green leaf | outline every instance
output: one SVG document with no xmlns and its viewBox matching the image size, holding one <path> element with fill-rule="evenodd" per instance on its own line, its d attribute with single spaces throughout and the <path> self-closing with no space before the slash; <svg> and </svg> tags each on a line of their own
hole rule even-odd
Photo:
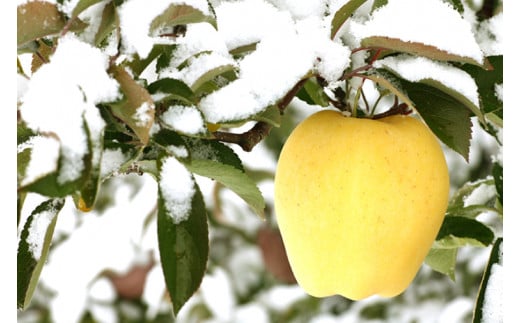
<svg viewBox="0 0 520 323">
<path fill-rule="evenodd" d="M 315 78 L 309 78 L 304 85 L 297 94 L 297 97 L 311 105 L 318 105 L 326 108 L 329 104 L 329 98 L 325 93 L 323 88 L 317 82 Z"/>
<path fill-rule="evenodd" d="M 219 141 L 199 139 L 188 137 L 183 137 L 184 140 L 190 152 L 191 159 L 200 160 L 208 160 L 228 165 L 244 173 L 244 168 L 240 159 L 232 149 Z"/>
<path fill-rule="evenodd" d="M 102 13 L 100 25 L 99 26 L 94 39 L 94 45 L 98 46 L 116 29 L 119 24 L 119 20 L 117 15 L 115 6 L 113 2 L 109 2 L 104 8 Z"/>
<path fill-rule="evenodd" d="M 500 201 L 500 205 L 503 205 L 503 167 L 499 163 L 495 163 L 492 170 L 492 173 L 494 180 L 497 193 L 497 196 L 499 203 Z"/>
<path fill-rule="evenodd" d="M 410 107 L 414 107 L 435 135 L 445 144 L 468 160 L 471 135 L 471 111 L 462 103 L 448 94 L 438 89 L 427 84 L 408 82 L 385 70 L 379 69 L 374 73 L 365 77 L 375 82 L 380 86 L 390 91 Z"/>
<path fill-rule="evenodd" d="M 364 3 L 367 1 L 365 0 L 350 0 L 342 6 L 334 15 L 334 17 L 331 23 L 331 40 L 335 37 L 337 32 L 339 31 L 341 27 L 346 21 L 354 12 L 357 9 Z"/>
<path fill-rule="evenodd" d="M 159 185 L 158 220 L 158 242 L 162 268 L 167 287 L 173 307 L 173 311 L 176 315 L 185 303 L 195 292 L 199 287 L 205 272 L 209 253 L 209 245 L 207 215 L 202 195 L 198 187 L 194 181 L 195 189 L 187 219 L 179 222 L 174 220 L 174 216 L 170 212 L 161 185 Z M 162 170 L 162 160 L 158 167 Z"/>
<path fill-rule="evenodd" d="M 202 89 L 203 85 L 204 85 L 209 82 L 216 78 L 217 76 L 230 72 L 234 72 L 235 68 L 234 66 L 229 64 L 230 65 L 223 65 L 209 70 L 204 73 L 191 85 L 191 89 L 196 93 L 200 93 Z M 194 60 L 193 64 L 196 64 L 200 62 L 196 60 Z"/>
<path fill-rule="evenodd" d="M 374 0 L 372 7 L 371 12 L 373 12 L 383 6 L 387 5 L 388 1 L 389 0 Z"/>
<path fill-rule="evenodd" d="M 492 114 L 496 117 L 498 117 L 500 121 L 503 119 L 503 102 L 497 98 L 495 85 L 503 84 L 503 56 L 493 56 L 491 57 L 487 57 L 488 62 L 492 67 L 492 69 L 488 70 L 483 69 L 477 66 L 467 65 L 462 65 L 461 68 L 473 77 L 477 85 L 480 97 L 483 112 L 487 114 Z M 498 125 L 500 122 L 493 122 Z"/>
<path fill-rule="evenodd" d="M 211 16 L 207 16 L 197 9 L 188 5 L 171 4 L 162 14 L 158 16 L 151 22 L 149 32 L 153 35 L 156 31 L 166 27 L 172 27 L 177 25 L 181 25 L 193 23 L 207 22 L 217 28 L 217 24 L 215 18 Z"/>
<path fill-rule="evenodd" d="M 426 264 L 436 271 L 449 276 L 452 281 L 455 281 L 455 274 L 456 258 L 458 250 L 455 248 L 449 249 L 431 248 L 425 260 Z"/>
<path fill-rule="evenodd" d="M 134 132 L 143 144 L 147 145 L 149 138 L 149 132 L 154 122 L 155 113 L 153 100 L 147 90 L 134 80 L 123 67 L 113 66 L 110 71 L 115 79 L 119 82 L 121 90 L 125 97 L 121 102 L 109 104 L 114 115 L 126 123 Z"/>
<path fill-rule="evenodd" d="M 431 45 L 424 44 L 419 42 L 406 41 L 396 38 L 392 38 L 384 36 L 371 36 L 366 38 L 362 39 L 361 44 L 362 47 L 372 47 L 388 49 L 393 51 L 426 57 L 434 60 L 467 63 L 483 67 L 484 65 L 478 62 L 474 58 L 453 54 Z"/>
<path fill-rule="evenodd" d="M 90 131 L 88 131 L 89 148 L 92 152 L 90 155 L 92 156 L 90 172 L 88 174 L 83 185 L 79 191 L 73 195 L 74 201 L 78 210 L 85 212 L 90 211 L 93 207 L 97 198 L 97 194 L 99 190 L 101 182 L 100 174 L 101 168 L 101 162 L 103 150 L 103 145 L 104 137 L 102 131 L 99 135 L 95 135 Z"/>
<path fill-rule="evenodd" d="M 193 92 L 190 87 L 183 82 L 179 80 L 170 78 L 164 78 L 156 81 L 152 83 L 147 87 L 150 94 L 163 94 L 166 96 L 158 101 L 166 101 L 175 100 L 191 105 L 195 103 L 195 96 Z"/>
<path fill-rule="evenodd" d="M 91 6 L 104 0 L 79 0 L 72 12 L 72 16 L 76 17 L 82 12 L 87 9 Z"/>
<path fill-rule="evenodd" d="M 64 205 L 64 199 L 50 199 L 40 204 L 31 214 L 26 221 L 20 237 L 17 254 L 17 309 L 24 309 L 28 306 L 38 282 L 41 271 L 47 259 L 57 218 L 57 215 Z"/>
<path fill-rule="evenodd" d="M 222 184 L 234 192 L 244 200 L 253 210 L 256 214 L 262 218 L 264 217 L 265 202 L 260 191 L 252 179 L 245 173 L 229 165 L 210 160 L 192 160 L 186 166 L 190 171 L 199 175 L 214 179 Z"/>
<path fill-rule="evenodd" d="M 503 252 L 502 250 L 503 238 L 499 237 L 495 242 L 491 251 L 489 260 L 481 282 L 474 312 L 473 323 L 490 322 L 502 322 L 502 311 L 495 306 L 502 303 L 503 291 L 502 282 L 503 270 L 501 270 L 503 267 Z"/>
<path fill-rule="evenodd" d="M 260 113 L 254 116 L 252 119 L 253 120 L 264 122 L 271 125 L 275 127 L 279 127 L 281 124 L 281 116 L 280 111 L 277 106 L 271 105 L 273 106 L 269 106 L 264 110 Z"/>
<path fill-rule="evenodd" d="M 234 192 L 246 202 L 253 210 L 258 215 L 263 219 L 264 215 L 265 201 L 260 191 L 253 180 L 246 174 L 240 160 L 230 148 L 219 142 L 199 139 L 188 139 L 187 141 L 190 152 L 190 160 L 185 162 L 185 166 L 192 172 L 196 174 L 216 180 Z"/>
<path fill-rule="evenodd" d="M 435 135 L 444 143 L 467 160 L 469 160 L 469 153 L 471 134 L 471 113 L 462 103 L 448 94 L 434 87 L 425 84 L 404 82 L 403 86 L 405 88 L 409 98 L 414 102 L 414 106 Z"/>
<path fill-rule="evenodd" d="M 454 216 L 446 216 L 434 243 L 434 248 L 445 248 L 443 249 L 457 248 L 468 245 L 484 247 L 492 243 L 494 239 L 494 234 L 492 230 L 482 223 L 476 220 L 464 217 Z"/>
</svg>

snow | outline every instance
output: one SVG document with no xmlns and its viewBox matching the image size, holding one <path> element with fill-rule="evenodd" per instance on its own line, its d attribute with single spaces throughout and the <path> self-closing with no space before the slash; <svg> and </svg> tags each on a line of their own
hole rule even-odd
<svg viewBox="0 0 520 323">
<path fill-rule="evenodd" d="M 212 52 L 212 53 L 203 54 L 189 59 L 188 65 L 179 71 L 173 72 L 169 75 L 164 73 L 160 76 L 175 78 L 183 81 L 195 91 L 198 90 L 194 88 L 195 83 L 209 71 L 220 67 L 229 66 L 236 66 L 235 62 L 229 57 L 221 55 L 217 53 Z"/>
<path fill-rule="evenodd" d="M 104 124 L 95 105 L 96 103 L 113 101 L 119 97 L 117 82 L 105 73 L 108 66 L 108 58 L 99 50 L 79 40 L 70 33 L 61 38 L 55 53 L 50 59 L 50 63 L 44 65 L 34 73 L 28 84 L 27 92 L 22 96 L 20 110 L 23 119 L 31 129 L 45 133 L 53 133 L 60 139 L 62 162 L 58 180 L 61 184 L 78 179 L 84 167 L 83 158 L 88 150 L 86 134 L 83 129 L 83 116 L 87 119 L 89 130 L 93 131 L 94 140 L 99 135 Z"/>
<path fill-rule="evenodd" d="M 139 127 L 145 127 L 152 119 L 151 113 L 152 113 L 154 109 L 154 105 L 148 102 L 143 102 L 139 108 L 137 108 L 132 118 L 136 121 L 136 125 Z"/>
<path fill-rule="evenodd" d="M 118 8 L 123 45 L 127 54 L 137 53 L 141 58 L 145 58 L 149 53 L 157 41 L 167 42 L 167 39 L 156 39 L 149 35 L 150 25 L 153 20 L 168 8 L 172 1 L 168 0 L 159 0 L 155 1 L 153 7 L 147 0 L 134 0 L 126 2 Z"/>
<path fill-rule="evenodd" d="M 24 186 L 34 182 L 38 179 L 46 175 L 51 173 L 57 169 L 59 156 L 59 142 L 55 137 L 33 136 L 26 142 L 18 146 L 18 154 L 26 149 L 31 149 L 31 158 L 25 170 L 25 173 L 20 185 Z"/>
<path fill-rule="evenodd" d="M 464 199 L 464 208 L 472 205 L 481 205 L 485 204 L 495 196 L 497 195 L 495 185 L 481 184 L 471 192 L 471 194 Z"/>
<path fill-rule="evenodd" d="M 174 224 L 178 224 L 188 219 L 190 214 L 191 209 L 192 199 L 195 193 L 195 184 L 192 174 L 174 157 L 169 157 L 164 160 L 160 171 L 159 182 L 159 186 L 166 210 L 173 220 Z"/>
<path fill-rule="evenodd" d="M 29 228 L 29 232 L 28 236 L 26 240 L 29 246 L 29 250 L 36 261 L 40 259 L 43 249 L 44 242 L 48 227 L 58 213 L 52 208 L 55 207 L 51 205 L 49 210 L 38 213 L 32 214 L 33 218 Z M 56 204 L 57 200 L 53 203 Z"/>
<path fill-rule="evenodd" d="M 486 56 L 504 55 L 505 42 L 503 30 L 504 26 L 504 22 L 503 13 L 499 13 L 491 18 L 482 22 L 480 26 L 476 35 L 476 38 L 485 55 Z"/>
<path fill-rule="evenodd" d="M 165 125 L 181 133 L 192 135 L 200 134 L 205 132 L 204 121 L 200 112 L 195 106 L 189 106 L 175 105 L 169 107 L 167 111 L 161 115 L 161 119 Z"/>
<path fill-rule="evenodd" d="M 187 158 L 189 155 L 188 150 L 183 146 L 178 146 L 170 145 L 166 147 L 167 151 L 173 154 L 173 156 L 180 158 Z"/>
<path fill-rule="evenodd" d="M 469 22 L 463 19 L 457 11 L 449 3 L 439 0 L 393 0 L 373 13 L 371 19 L 365 23 L 351 23 L 351 30 L 356 37 L 360 39 L 376 36 L 395 38 L 407 42 L 414 42 L 426 44 L 455 55 L 472 58 L 479 63 L 483 63 L 483 54 L 476 41 Z"/>
<path fill-rule="evenodd" d="M 268 106 L 276 103 L 303 77 L 314 70 L 329 81 L 337 80 L 350 63 L 350 49 L 329 39 L 329 21 L 314 15 L 306 16 L 302 19 L 293 20 L 287 11 L 276 11 L 271 4 L 257 0 L 250 0 L 223 4 L 216 8 L 219 28 L 229 49 L 257 42 L 256 50 L 238 62 L 239 79 L 201 99 L 200 108 L 208 122 L 219 123 L 245 119 L 260 112 Z M 315 2 L 311 1 L 306 9 L 315 8 Z M 255 24 L 258 20 L 264 20 L 259 25 Z M 246 19 L 243 26 L 238 23 Z"/>
<path fill-rule="evenodd" d="M 301 19 L 306 18 L 310 16 L 323 16 L 327 8 L 327 2 L 320 0 L 308 0 L 304 1 L 294 0 L 270 0 L 274 5 L 281 10 L 289 11 L 295 19 Z"/>
<path fill-rule="evenodd" d="M 498 99 L 502 102 L 503 102 L 503 84 L 495 84 L 495 94 Z"/>
<path fill-rule="evenodd" d="M 282 12 L 271 4 L 261 0 L 241 0 L 243 1 L 224 2 L 215 8 L 219 33 L 227 46 L 228 51 L 239 47 L 249 45 L 258 42 L 266 36 L 275 34 L 280 30 L 284 30 L 289 29 L 292 23 L 290 15 L 286 12 Z"/>
<path fill-rule="evenodd" d="M 128 156 L 125 155 L 120 148 L 116 149 L 107 149 L 103 151 L 103 153 L 100 168 L 100 177 L 105 178 L 113 174 L 119 170 L 123 163 L 127 161 Z"/>
<path fill-rule="evenodd" d="M 503 305 L 503 292 L 504 274 L 504 270 L 502 264 L 502 249 L 500 252 L 500 258 L 499 262 L 492 265 L 490 275 L 487 283 L 482 310 L 482 322 L 484 323 L 503 322 Z"/>
<path fill-rule="evenodd" d="M 472 103 L 478 107 L 479 103 L 478 88 L 473 78 L 468 73 L 446 63 L 435 61 L 422 57 L 416 57 L 408 55 L 400 55 L 382 59 L 375 62 L 373 67 L 380 68 L 386 68 L 395 72 L 405 79 L 411 82 L 423 82 L 431 80 L 439 82 L 446 87 L 452 89 L 468 99 Z"/>
<path fill-rule="evenodd" d="M 39 280 L 46 287 L 57 292 L 49 301 L 53 322 L 62 323 L 79 322 L 79 318 L 92 296 L 100 295 L 95 291 L 99 286 L 93 285 L 102 269 L 109 269 L 121 274 L 134 264 L 134 259 L 139 258 L 139 254 L 148 252 L 139 245 L 143 234 L 142 229 L 146 215 L 155 207 L 157 183 L 149 176 L 126 175 L 135 180 L 135 188 L 117 178 L 113 179 L 118 182 L 117 189 L 112 192 L 113 205 L 100 214 L 93 211 L 88 214 L 78 214 L 71 199 L 67 200 L 58 218 L 55 234 L 63 230 L 63 225 L 68 226 L 67 220 L 71 218 L 81 219 L 81 225 L 74 227 L 65 243 L 55 244 Z M 29 193 L 24 208 L 25 212 L 30 211 L 31 200 L 38 197 Z M 137 194 L 132 190 L 139 187 Z M 92 287 L 96 288 L 92 295 Z M 110 297 L 108 293 L 103 297 Z"/>
</svg>

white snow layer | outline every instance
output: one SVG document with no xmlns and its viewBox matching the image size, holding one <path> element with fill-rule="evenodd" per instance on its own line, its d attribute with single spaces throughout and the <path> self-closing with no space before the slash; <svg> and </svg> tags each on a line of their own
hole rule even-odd
<svg viewBox="0 0 520 323">
<path fill-rule="evenodd" d="M 476 37 L 482 49 L 486 56 L 503 55 L 505 45 L 503 35 L 503 28 L 504 24 L 503 13 L 499 13 L 491 18 L 482 22 L 478 29 Z"/>
<path fill-rule="evenodd" d="M 101 102 L 109 102 L 117 99 L 119 95 L 117 82 L 108 75 L 106 71 L 108 67 L 108 57 L 99 50 L 77 39 L 73 34 L 69 33 L 60 39 L 56 51 L 50 59 L 50 63 L 41 66 L 33 75 L 28 84 L 28 88 L 21 100 L 20 112 L 28 127 L 37 131 L 56 135 L 61 144 L 62 165 L 58 179 L 60 184 L 75 180 L 80 176 L 84 166 L 82 159 L 88 151 L 87 139 L 83 126 L 84 117 L 91 132 L 92 140 L 95 142 L 105 125 L 95 104 Z"/>
<path fill-rule="evenodd" d="M 53 137 L 36 136 L 33 137 L 23 144 L 19 145 L 18 150 L 19 153 L 27 149 L 31 149 L 31 157 L 25 170 L 25 174 L 20 184 L 23 186 L 33 183 L 40 178 L 53 172 L 57 169 L 59 156 L 59 141 Z"/>
<path fill-rule="evenodd" d="M 395 72 L 405 79 L 411 82 L 419 82 L 429 80 L 433 80 L 439 82 L 449 88 L 454 90 L 465 97 L 476 106 L 479 106 L 478 88 L 473 78 L 468 73 L 446 63 L 435 61 L 422 57 L 416 57 L 408 55 L 401 55 L 399 56 L 389 57 L 379 60 L 374 63 L 374 67 L 379 68 L 384 67 Z"/>
<path fill-rule="evenodd" d="M 483 54 L 472 32 L 471 25 L 449 4 L 441 0 L 393 0 L 374 12 L 369 20 L 365 24 L 351 23 L 351 31 L 357 38 L 362 39 L 374 36 L 394 38 L 407 42 L 414 42 L 426 44 L 455 55 L 472 58 L 479 63 L 483 63 Z"/>
<path fill-rule="evenodd" d="M 219 26 L 229 49 L 259 41 L 254 52 L 239 60 L 239 78 L 221 89 L 210 94 L 201 100 L 200 108 L 208 122 L 217 123 L 245 119 L 260 112 L 268 106 L 276 103 L 301 79 L 307 74 L 315 70 L 328 81 L 333 81 L 339 78 L 350 63 L 350 49 L 330 40 L 328 21 L 312 16 L 295 22 L 287 12 L 275 10 L 270 4 L 256 0 L 232 2 L 216 8 Z M 245 17 L 250 15 L 251 19 L 244 27 L 238 24 L 236 17 Z M 270 18 L 262 21 L 260 26 L 268 24 L 264 30 L 253 24 L 264 14 Z M 255 8 L 256 12 L 245 6 L 249 4 Z"/>
<path fill-rule="evenodd" d="M 195 135 L 205 132 L 204 121 L 200 112 L 195 106 L 188 106 L 176 105 L 174 106 L 170 106 L 166 112 L 162 114 L 161 118 L 164 123 L 169 127 L 181 133 L 191 135 Z"/>
<path fill-rule="evenodd" d="M 46 233 L 49 226 L 52 221 L 57 214 L 51 209 L 33 215 L 33 219 L 29 228 L 29 233 L 26 241 L 29 247 L 29 250 L 32 254 L 33 258 L 37 261 L 40 259 L 43 249 L 44 242 Z"/>
<path fill-rule="evenodd" d="M 126 2 L 118 8 L 122 38 L 125 50 L 127 54 L 137 53 L 141 58 L 145 58 L 151 50 L 154 44 L 159 43 L 172 42 L 166 38 L 154 37 L 150 35 L 150 25 L 153 20 L 167 9 L 171 4 L 188 5 L 200 11 L 204 14 L 209 14 L 208 2 L 204 0 L 155 0 L 151 6 L 148 0 L 131 0 Z"/>
<path fill-rule="evenodd" d="M 178 224 L 188 219 L 190 214 L 191 209 L 192 199 L 195 193 L 195 182 L 190 172 L 174 157 L 169 157 L 164 160 L 160 171 L 159 186 L 162 198 L 163 198 L 166 209 L 173 220 L 174 224 Z"/>
</svg>

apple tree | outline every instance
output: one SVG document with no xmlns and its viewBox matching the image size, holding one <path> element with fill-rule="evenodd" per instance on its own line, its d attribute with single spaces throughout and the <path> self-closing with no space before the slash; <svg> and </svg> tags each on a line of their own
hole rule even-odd
<svg viewBox="0 0 520 323">
<path fill-rule="evenodd" d="M 54 234 L 68 204 L 73 206 L 80 218 L 103 213 L 124 178 L 145 176 L 155 182 L 155 208 L 146 216 L 145 227 L 153 223 L 156 234 L 155 262 L 162 273 L 165 293 L 175 317 L 195 295 L 212 265 L 220 261 L 214 255 L 222 235 L 236 236 L 266 251 L 276 245 L 282 249 L 270 193 L 260 190 L 259 182 L 272 182 L 275 174 L 244 158 L 259 149 L 266 149 L 275 161 L 290 132 L 310 111 L 337 110 L 350 117 L 375 119 L 398 114 L 410 114 L 424 122 L 441 143 L 450 166 L 451 192 L 443 223 L 422 266 L 455 282 L 459 252 L 465 248 L 486 248 L 490 255 L 471 309 L 474 322 L 492 321 L 500 316 L 500 291 L 496 291 L 502 268 L 503 167 L 502 154 L 503 102 L 502 1 L 442 0 L 317 0 L 302 2 L 283 0 L 156 0 L 39 0 L 19 2 L 17 9 L 18 91 L 17 144 L 18 203 L 17 306 L 21 312 L 29 309 L 53 249 L 67 240 Z M 496 151 L 483 151 L 482 162 L 466 176 L 458 173 L 454 160 L 471 165 L 472 139 L 477 129 L 493 140 Z M 240 200 L 249 220 L 231 225 L 223 219 L 224 190 Z M 277 278 L 295 284 L 289 268 L 277 269 L 270 250 L 264 257 L 265 264 Z M 257 241 L 246 228 L 248 221 L 264 224 Z M 37 194 L 43 201 L 28 210 L 26 200 Z M 318 312 L 318 299 L 308 300 Z M 202 185 L 213 184 L 210 194 Z"/>
</svg>

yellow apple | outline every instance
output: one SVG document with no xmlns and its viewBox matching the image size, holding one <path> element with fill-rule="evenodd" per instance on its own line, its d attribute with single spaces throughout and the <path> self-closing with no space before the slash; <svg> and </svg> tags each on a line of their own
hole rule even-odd
<svg viewBox="0 0 520 323">
<path fill-rule="evenodd" d="M 411 116 L 397 115 L 375 120 L 366 118 L 347 117 L 337 111 L 325 110 L 311 115 L 296 127 L 284 145 L 278 162 L 275 179 L 275 208 L 277 220 L 294 274 L 300 286 L 310 295 L 320 297 L 339 294 L 355 301 L 374 295 L 393 297 L 403 292 L 415 277 L 441 226 L 447 206 L 449 194 L 449 173 L 443 152 L 437 139 L 423 122 Z"/>
</svg>

